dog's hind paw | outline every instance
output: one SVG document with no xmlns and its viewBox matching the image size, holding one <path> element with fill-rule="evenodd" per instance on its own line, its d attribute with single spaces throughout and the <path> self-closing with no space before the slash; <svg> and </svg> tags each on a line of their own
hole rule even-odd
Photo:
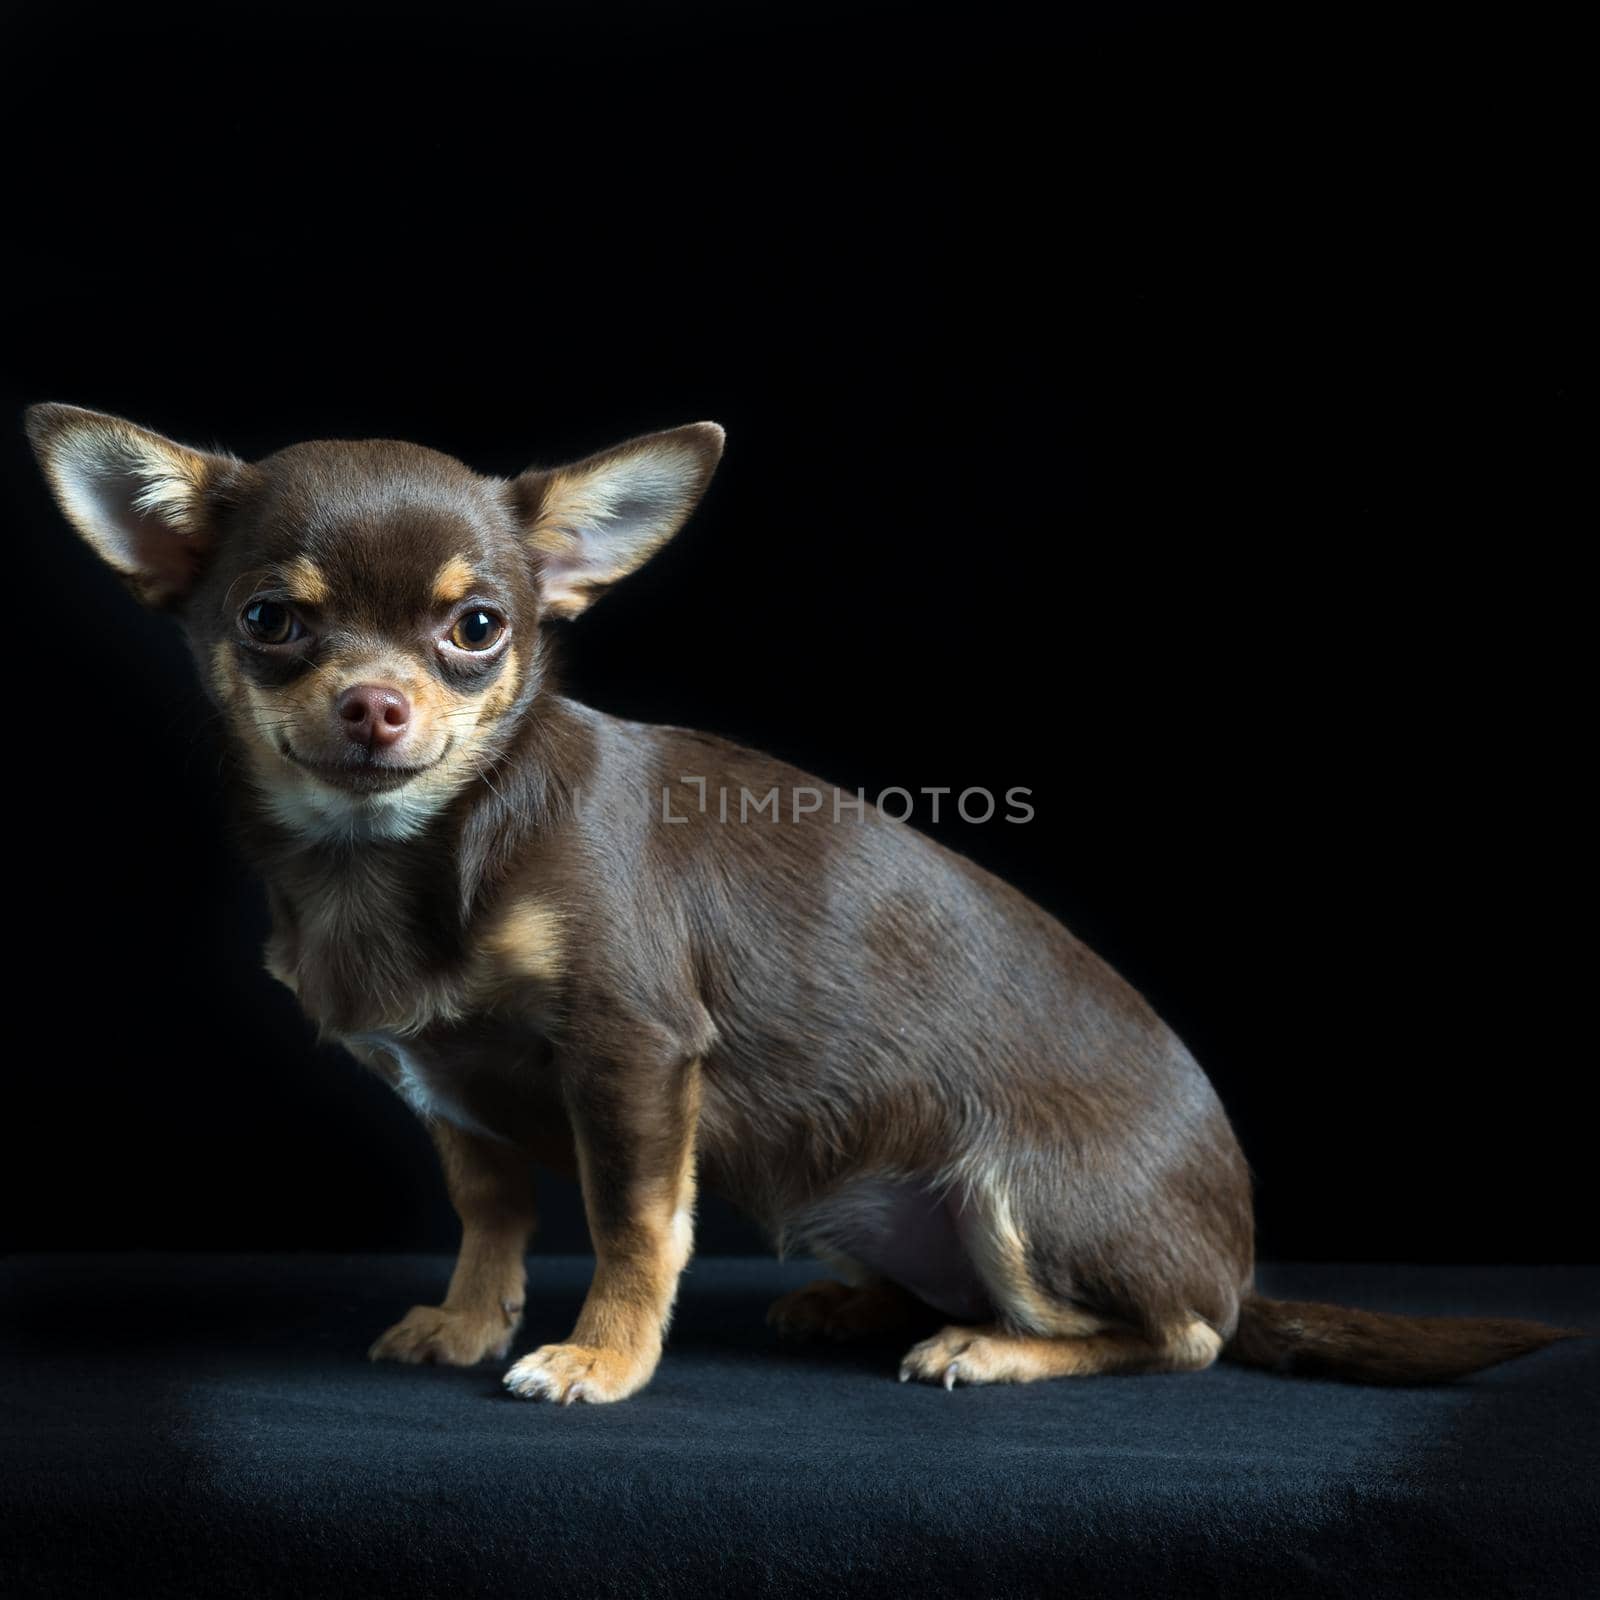
<svg viewBox="0 0 1600 1600">
<path fill-rule="evenodd" d="M 1025 1373 L 1016 1363 L 1007 1359 L 1011 1341 L 995 1328 L 951 1326 L 912 1347 L 901 1364 L 898 1375 L 901 1382 L 915 1380 L 941 1386 L 948 1391 L 958 1386 L 1024 1380 L 1046 1373 Z"/>
</svg>

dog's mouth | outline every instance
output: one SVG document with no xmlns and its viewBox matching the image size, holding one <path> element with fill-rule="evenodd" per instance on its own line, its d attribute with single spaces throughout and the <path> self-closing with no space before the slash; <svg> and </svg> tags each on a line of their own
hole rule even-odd
<svg viewBox="0 0 1600 1600">
<path fill-rule="evenodd" d="M 440 764 L 448 752 L 452 739 L 433 761 L 421 764 L 401 765 L 373 755 L 369 752 L 353 752 L 351 759 L 339 762 L 315 761 L 297 754 L 285 740 L 280 743 L 280 750 L 284 757 L 322 782 L 354 794 L 377 794 L 397 790 Z"/>
</svg>

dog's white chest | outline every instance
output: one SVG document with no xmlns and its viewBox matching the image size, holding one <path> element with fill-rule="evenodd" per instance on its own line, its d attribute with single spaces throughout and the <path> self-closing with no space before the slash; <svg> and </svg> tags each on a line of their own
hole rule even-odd
<svg viewBox="0 0 1600 1600">
<path fill-rule="evenodd" d="M 396 1090 L 420 1118 L 438 1118 L 464 1130 L 488 1137 L 497 1137 L 478 1120 L 467 1107 L 464 1096 L 465 1063 L 413 1039 L 404 1039 L 389 1033 L 371 1032 L 352 1036 L 345 1042 L 358 1056 L 372 1051 L 386 1058 L 387 1074 Z"/>
</svg>

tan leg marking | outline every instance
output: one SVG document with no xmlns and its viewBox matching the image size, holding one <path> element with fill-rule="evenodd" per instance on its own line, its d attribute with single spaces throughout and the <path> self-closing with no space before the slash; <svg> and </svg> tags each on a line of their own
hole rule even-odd
<svg viewBox="0 0 1600 1600">
<path fill-rule="evenodd" d="M 572 1335 L 566 1343 L 545 1346 L 518 1361 L 504 1377 L 506 1388 L 526 1399 L 597 1403 L 624 1399 L 646 1385 L 658 1365 L 680 1275 L 692 1250 L 695 1189 L 694 1139 L 700 1100 L 700 1069 L 696 1063 L 688 1069 L 680 1103 L 667 1114 L 674 1129 L 671 1167 L 654 1177 L 641 1174 L 629 1187 L 622 1221 L 613 1220 L 607 1196 L 597 1192 L 595 1153 L 578 1119 L 573 1121 L 582 1189 L 597 1257 L 596 1271 Z"/>
<path fill-rule="evenodd" d="M 1012 1327 L 1037 1334 L 1057 1337 L 1088 1336 L 1104 1328 L 1104 1321 L 1074 1306 L 1053 1300 L 1034 1281 L 1028 1269 L 1025 1240 L 1012 1215 L 1009 1201 L 999 1184 L 980 1184 L 973 1187 L 969 1203 L 977 1215 L 977 1225 L 963 1236 L 995 1307 Z"/>
<path fill-rule="evenodd" d="M 1129 1331 L 1108 1331 L 1080 1337 L 1049 1338 L 1015 1332 L 995 1324 L 980 1326 L 949 1326 L 913 1347 L 900 1367 L 900 1379 L 942 1384 L 948 1391 L 958 1384 L 1023 1383 L 1061 1376 L 1084 1376 L 1104 1373 L 1199 1370 L 1213 1364 L 1223 1341 L 1208 1325 L 1194 1320 L 1160 1342 Z"/>
<path fill-rule="evenodd" d="M 896 1330 L 915 1320 L 919 1304 L 913 1295 L 891 1282 L 879 1281 L 853 1286 L 830 1280 L 819 1280 L 777 1299 L 768 1310 L 766 1322 L 784 1336 L 801 1339 L 820 1337 L 843 1341 Z"/>
<path fill-rule="evenodd" d="M 442 1123 L 429 1125 L 440 1154 L 451 1199 L 464 1227 L 458 1260 L 442 1306 L 415 1306 L 371 1346 L 369 1359 L 470 1366 L 490 1356 L 504 1357 L 522 1318 L 525 1284 L 525 1250 L 536 1223 L 530 1163 L 520 1151 Z"/>
</svg>

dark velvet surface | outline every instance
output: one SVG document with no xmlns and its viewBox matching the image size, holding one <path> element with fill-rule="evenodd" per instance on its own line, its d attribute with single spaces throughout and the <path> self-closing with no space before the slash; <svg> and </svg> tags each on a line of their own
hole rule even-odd
<svg viewBox="0 0 1600 1600">
<path fill-rule="evenodd" d="M 620 1406 L 560 1409 L 513 1401 L 498 1386 L 504 1362 L 467 1370 L 368 1365 L 367 1342 L 412 1303 L 437 1300 L 449 1262 L 419 1257 L 213 1257 L 138 1255 L 15 1257 L 5 1262 L 0 1591 L 21 1595 L 752 1595 L 781 1593 L 1231 1595 L 1594 1594 L 1600 1581 L 1600 1344 L 1577 1340 L 1448 1388 L 1383 1391 L 1288 1379 L 1223 1365 L 1199 1375 L 1096 1379 L 950 1392 L 894 1382 L 905 1343 L 823 1349 L 782 1345 L 762 1322 L 770 1298 L 814 1274 L 808 1264 L 706 1258 L 690 1268 L 664 1366 L 644 1394 Z M 1521 1314 L 1592 1324 L 1600 1307 L 1600 1268 L 1280 1267 L 1261 1273 L 1271 1292 L 1393 1309 Z M 590 1269 L 584 1258 L 538 1258 L 518 1352 L 567 1333 Z"/>
</svg>

